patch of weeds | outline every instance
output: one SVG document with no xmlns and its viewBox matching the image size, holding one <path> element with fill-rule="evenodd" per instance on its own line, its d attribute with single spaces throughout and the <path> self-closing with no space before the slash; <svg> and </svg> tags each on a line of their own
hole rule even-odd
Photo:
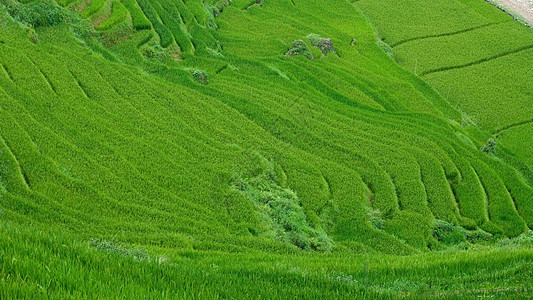
<svg viewBox="0 0 533 300">
<path fill-rule="evenodd" d="M 394 55 L 393 52 L 392 47 L 385 42 L 381 39 L 378 39 L 376 42 L 377 45 L 388 55 L 392 58 L 394 59 Z"/>
<path fill-rule="evenodd" d="M 304 41 L 300 40 L 295 40 L 288 51 L 285 55 L 287 56 L 291 56 L 302 55 L 309 59 L 310 60 L 314 60 L 314 56 L 313 55 L 310 51 L 307 45 Z"/>
<path fill-rule="evenodd" d="M 530 230 L 524 233 L 523 233 L 517 237 L 513 238 L 504 238 L 499 240 L 496 244 L 497 246 L 502 247 L 515 247 L 519 246 L 526 247 L 533 247 L 533 231 Z"/>
<path fill-rule="evenodd" d="M 354 275 L 347 275 L 342 272 L 338 272 L 335 270 L 330 274 L 325 273 L 324 277 L 328 280 L 329 280 L 337 282 L 347 285 L 355 285 L 359 282 L 352 276 Z"/>
<path fill-rule="evenodd" d="M 331 40 L 331 39 L 327 38 L 323 38 L 319 35 L 312 33 L 307 36 L 307 37 L 313 46 L 317 48 L 321 51 L 323 55 L 327 55 L 329 53 L 335 53 L 335 49 Z"/>
<path fill-rule="evenodd" d="M 171 59 L 171 55 L 168 49 L 167 48 L 163 48 L 160 44 L 154 41 L 150 43 L 144 44 L 139 50 L 144 57 L 148 59 L 153 59 L 162 62 L 169 61 L 167 60 Z"/>
<path fill-rule="evenodd" d="M 378 209 L 371 209 L 371 207 L 367 213 L 367 216 L 369 220 L 373 227 L 379 230 L 382 230 L 385 226 L 385 220 L 383 219 L 382 212 Z"/>
<path fill-rule="evenodd" d="M 208 75 L 205 71 L 197 69 L 195 70 L 194 70 L 192 75 L 194 79 L 194 80 L 203 85 L 206 85 L 208 82 Z"/>
<path fill-rule="evenodd" d="M 110 241 L 102 239 L 89 239 L 89 245 L 99 250 L 114 253 L 121 256 L 130 257 L 140 260 L 147 260 L 150 258 L 148 254 L 145 250 L 137 248 L 129 248 L 122 244 L 118 243 L 115 241 Z"/>
<path fill-rule="evenodd" d="M 477 119 L 473 117 L 468 115 L 468 114 L 461 110 L 459 110 L 461 114 L 461 122 L 460 124 L 462 127 L 477 126 Z"/>
<path fill-rule="evenodd" d="M 206 47 L 206 51 L 211 55 L 217 58 L 224 58 L 224 56 L 219 50 L 210 48 L 211 47 Z"/>
<path fill-rule="evenodd" d="M 47 27 L 61 25 L 67 25 L 74 36 L 79 39 L 84 41 L 96 37 L 96 32 L 88 21 L 84 20 L 76 13 L 66 9 L 58 5 L 53 1 L 49 0 L 43 1 L 35 1 L 25 4 L 16 1 L 8 0 L 5 6 L 10 16 L 27 30 L 28 36 L 32 42 L 36 43 L 38 40 L 34 30 L 40 27 Z"/>
<path fill-rule="evenodd" d="M 432 234 L 435 239 L 440 242 L 447 245 L 456 245 L 466 241 L 466 230 L 459 226 L 456 226 L 452 224 L 442 220 L 436 219 L 433 226 L 433 232 Z"/>
<path fill-rule="evenodd" d="M 493 138 L 489 138 L 486 144 L 482 146 L 481 150 L 485 153 L 488 154 L 495 154 L 496 150 L 496 147 L 497 143 Z"/>
<path fill-rule="evenodd" d="M 244 194 L 252 203 L 259 215 L 260 219 L 264 225 L 263 232 L 258 233 L 277 240 L 294 245 L 303 250 L 313 250 L 322 252 L 326 252 L 332 250 L 334 244 L 332 239 L 328 236 L 324 230 L 312 228 L 308 223 L 306 219 L 306 215 L 300 203 L 297 195 L 291 190 L 283 187 L 279 185 L 277 176 L 272 163 L 268 162 L 267 168 L 260 174 L 252 178 L 242 178 L 236 175 L 231 179 L 230 184 L 231 188 Z"/>
<path fill-rule="evenodd" d="M 489 241 L 493 238 L 492 234 L 487 232 L 480 229 L 479 230 L 473 231 L 468 231 L 466 234 L 466 239 L 471 243 L 476 243 Z"/>
</svg>

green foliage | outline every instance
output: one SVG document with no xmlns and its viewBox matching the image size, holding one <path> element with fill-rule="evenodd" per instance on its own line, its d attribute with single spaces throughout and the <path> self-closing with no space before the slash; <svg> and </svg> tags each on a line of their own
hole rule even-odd
<svg viewBox="0 0 533 300">
<path fill-rule="evenodd" d="M 335 53 L 335 49 L 331 40 L 331 39 L 327 38 L 323 38 L 319 35 L 315 34 L 311 34 L 307 35 L 307 37 L 313 46 L 316 47 L 321 50 L 321 51 L 323 55 L 327 55 L 329 53 Z"/>
<path fill-rule="evenodd" d="M 309 50 L 309 49 L 307 45 L 304 41 L 300 40 L 295 40 L 292 44 L 289 50 L 287 51 L 285 55 L 288 56 L 302 55 L 309 59 L 310 60 L 314 60 L 314 56 L 313 55 Z"/>
<path fill-rule="evenodd" d="M 93 0 L 89 6 L 83 11 L 81 15 L 83 18 L 87 18 L 92 16 L 94 15 L 103 8 L 103 6 L 107 4 L 107 0 Z"/>
<path fill-rule="evenodd" d="M 109 30 L 116 26 L 125 20 L 128 14 L 128 11 L 124 5 L 118 0 L 114 0 L 112 3 L 112 13 L 110 17 L 104 22 L 99 25 L 96 29 L 102 31 Z"/>
<path fill-rule="evenodd" d="M 272 164 L 268 162 L 268 167 L 261 173 L 255 177 L 243 179 L 235 175 L 230 184 L 232 189 L 242 192 L 253 204 L 260 217 L 264 227 L 262 234 L 286 243 L 292 244 L 304 250 L 314 250 L 322 252 L 331 251 L 334 245 L 333 241 L 324 231 L 313 228 L 308 224 L 306 215 L 300 204 L 297 196 L 292 190 L 280 186 Z"/>
<path fill-rule="evenodd" d="M 382 212 L 378 209 L 370 209 L 367 214 L 369 220 L 373 227 L 379 230 L 382 230 L 385 226 L 385 220 L 383 219 Z"/>
<path fill-rule="evenodd" d="M 378 46 L 380 48 L 389 56 L 394 59 L 395 58 L 394 55 L 392 47 L 383 40 L 382 39 L 378 39 L 377 38 L 376 43 Z"/>
<path fill-rule="evenodd" d="M 463 242 L 466 242 L 467 240 L 465 236 L 467 232 L 462 227 L 456 226 L 447 222 L 442 220 L 436 219 L 434 223 L 432 234 L 435 239 L 440 242 L 447 245 L 457 245 Z"/>
<path fill-rule="evenodd" d="M 26 29 L 0 10 L 0 162 L 2 222 L 14 222 L 25 234 L 0 234 L 1 248 L 16 251 L 1 255 L 0 298 L 35 297 L 45 287 L 49 298 L 97 298 L 97 294 L 120 298 L 217 298 L 272 298 L 293 297 L 398 298 L 403 290 L 424 299 L 442 293 L 454 297 L 457 290 L 523 286 L 528 283 L 530 251 L 515 249 L 500 252 L 491 246 L 498 238 L 518 236 L 533 224 L 531 174 L 521 157 L 514 156 L 499 138 L 498 159 L 483 154 L 478 147 L 490 135 L 473 126 L 460 126 L 462 114 L 446 100 L 454 100 L 455 88 L 438 94 L 433 87 L 394 62 L 376 45 L 375 33 L 365 17 L 348 1 L 307 1 L 305 6 L 273 0 L 243 12 L 249 1 L 235 1 L 216 17 L 217 31 L 209 25 L 216 10 L 204 11 L 205 4 L 217 6 L 215 1 L 138 0 L 139 5 L 155 29 L 138 32 L 110 49 L 86 47 L 70 36 L 67 26 L 42 26 L 34 29 L 41 43 L 29 43 Z M 289 43 L 311 32 L 320 32 L 334 40 L 337 54 L 311 64 L 304 58 L 279 59 Z M 56 232 L 71 234 L 84 241 L 97 235 L 105 248 L 149 247 L 151 260 L 134 260 L 60 237 L 53 243 Z M 487 81 L 476 75 L 456 78 L 459 90 L 474 82 L 489 93 L 500 93 L 501 83 L 488 89 Z M 438 233 L 452 246 L 433 238 L 433 219 L 444 219 L 454 229 Z M 482 97 L 471 102 L 480 111 L 464 110 L 497 127 L 494 115 L 486 118 Z M 510 64 L 524 73 L 505 75 L 525 79 L 529 73 L 521 55 Z M 210 75 L 209 86 L 202 87 L 190 78 L 195 69 Z M 107 16 L 110 5 L 90 18 L 97 24 Z M 431 6 L 449 8 L 449 4 L 438 1 L 420 6 L 426 13 Z M 272 168 L 250 152 L 270 157 L 277 164 Z M 460 230 L 457 224 L 472 231 L 478 227 L 494 235 Z M 522 103 L 524 112 L 515 110 L 521 121 L 530 114 Z M 469 247 L 497 252 L 480 253 L 463 250 Z M 239 174 L 232 186 L 228 188 L 229 174 Z M 449 253 L 413 255 L 428 252 L 428 248 Z M 446 30 L 454 28 L 429 15 Z M 520 131 L 522 144 L 527 143 L 527 131 Z M 319 49 L 305 46 L 304 50 L 319 55 Z M 50 264 L 50 257 L 61 257 L 61 263 Z M 78 250 L 53 249 L 64 244 Z M 512 88 L 528 92 L 527 84 Z M 32 232 L 39 228 L 51 231 L 45 234 Z M 348 44 L 357 36 L 357 48 Z M 129 17 L 118 26 L 131 25 Z M 169 259 L 159 265 L 158 255 Z M 492 61 L 467 68 L 478 69 Z M 400 2 L 398 8 L 417 1 Z M 104 34 L 116 34 L 116 26 Z M 410 27 L 416 35 L 423 29 Z M 502 72 L 510 72 L 502 62 Z"/>
<path fill-rule="evenodd" d="M 52 1 L 34 1 L 27 4 L 23 4 L 17 1 L 10 0 L 6 4 L 6 10 L 13 19 L 23 25 L 27 33 L 27 37 L 34 43 L 38 43 L 39 39 L 35 30 L 44 27 L 68 25 L 70 32 L 76 37 L 87 42 L 95 37 L 95 31 L 88 22 L 84 20 L 77 14 L 69 10 L 62 8 Z"/>
<path fill-rule="evenodd" d="M 112 240 L 110 241 L 102 239 L 89 239 L 89 245 L 101 251 L 105 251 L 126 257 L 130 257 L 136 259 L 142 260 L 146 260 L 150 259 L 149 255 L 145 250 L 138 248 L 131 248 Z"/>
<path fill-rule="evenodd" d="M 206 85 L 208 82 L 209 76 L 206 71 L 197 69 L 193 71 L 192 75 L 194 79 L 194 80 L 203 85 Z"/>
<path fill-rule="evenodd" d="M 486 144 L 482 146 L 481 150 L 485 153 L 488 154 L 495 154 L 496 150 L 496 147 L 497 143 L 493 138 L 489 138 Z"/>
<path fill-rule="evenodd" d="M 111 298 L 222 298 L 226 297 L 249 298 L 305 298 L 311 295 L 321 298 L 397 298 L 407 296 L 420 298 L 435 297 L 494 297 L 498 298 L 531 297 L 531 280 L 532 250 L 527 248 L 503 248 L 488 252 L 484 251 L 428 254 L 403 257 L 371 254 L 367 255 L 350 256 L 348 252 L 319 255 L 276 255 L 260 253 L 207 253 L 200 251 L 168 251 L 150 259 L 135 259 L 130 255 L 101 251 L 67 235 L 33 230 L 19 226 L 1 223 L 0 228 L 0 298 L 98 298 L 104 295 Z M 495 274 L 506 274 L 503 278 Z"/>
<path fill-rule="evenodd" d="M 157 13 L 154 9 L 151 3 L 147 0 L 137 0 L 137 2 L 141 8 L 144 14 L 148 19 L 151 23 L 154 29 L 160 38 L 160 42 L 161 46 L 165 48 L 169 46 L 174 40 L 171 32 L 166 26 L 162 24 Z"/>
<path fill-rule="evenodd" d="M 493 235 L 492 234 L 487 232 L 480 229 L 479 230 L 471 231 L 467 231 L 466 236 L 467 241 L 471 243 L 477 243 L 489 241 L 493 239 Z"/>
<path fill-rule="evenodd" d="M 137 4 L 135 0 L 123 0 L 123 4 L 127 9 L 133 20 L 133 25 L 135 29 L 140 30 L 150 29 L 153 27 L 152 26 L 150 22 L 146 17 L 143 12 Z"/>
<path fill-rule="evenodd" d="M 139 48 L 140 52 L 144 55 L 143 56 L 149 59 L 154 59 L 160 62 L 164 62 L 172 58 L 171 57 L 171 56 L 168 49 L 164 48 L 160 45 L 154 41 L 151 42 L 146 44 L 145 44 Z"/>
</svg>

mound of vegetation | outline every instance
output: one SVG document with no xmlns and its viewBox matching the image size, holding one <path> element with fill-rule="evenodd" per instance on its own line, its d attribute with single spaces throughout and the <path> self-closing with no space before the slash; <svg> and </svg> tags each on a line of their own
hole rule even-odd
<svg viewBox="0 0 533 300">
<path fill-rule="evenodd" d="M 324 231 L 313 228 L 307 223 L 307 218 L 296 194 L 290 189 L 281 187 L 278 183 L 278 179 L 273 167 L 273 163 L 269 163 L 267 169 L 255 177 L 242 179 L 238 176 L 234 177 L 231 182 L 231 188 L 242 193 L 251 201 L 261 220 L 261 228 L 257 229 L 253 229 L 253 233 L 267 236 L 286 243 L 292 244 L 304 250 L 315 250 L 323 252 L 331 251 L 333 247 L 333 241 Z"/>
<path fill-rule="evenodd" d="M 286 53 L 285 55 L 288 56 L 302 55 L 309 59 L 310 60 L 314 60 L 314 56 L 313 55 L 310 51 L 307 45 L 304 41 L 300 40 L 295 40 L 292 44 L 290 48 Z"/>
</svg>

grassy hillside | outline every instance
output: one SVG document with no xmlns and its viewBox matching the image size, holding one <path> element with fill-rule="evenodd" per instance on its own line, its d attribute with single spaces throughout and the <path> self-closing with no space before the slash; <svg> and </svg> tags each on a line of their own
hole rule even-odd
<svg viewBox="0 0 533 300">
<path fill-rule="evenodd" d="M 533 154 L 528 146 L 529 142 L 507 137 L 502 131 L 514 132 L 523 130 L 513 128 L 521 126 L 530 127 L 533 120 L 533 107 L 531 103 L 531 89 L 528 84 L 531 74 L 533 47 L 533 31 L 484 1 L 459 0 L 451 1 L 435 1 L 430 5 L 425 5 L 423 1 L 390 1 L 386 6 L 380 0 L 362 0 L 355 3 L 369 18 L 384 40 L 391 45 L 397 62 L 406 68 L 416 73 L 431 84 L 456 107 L 460 109 L 476 122 L 479 127 L 496 135 L 502 143 L 527 163 L 531 167 L 529 159 Z M 414 20 L 415 27 L 393 25 L 407 18 Z"/>
<path fill-rule="evenodd" d="M 315 294 L 330 297 L 333 290 L 344 296 L 397 296 L 404 292 L 426 294 L 490 290 L 490 294 L 526 292 L 531 252 L 518 246 L 486 253 L 499 240 L 514 245 L 529 237 L 533 222 L 533 170 L 524 153 L 515 149 L 524 136 L 515 133 L 490 150 L 488 129 L 502 128 L 496 120 L 477 126 L 463 113 L 424 80 L 441 87 L 428 77 L 457 70 L 428 73 L 422 79 L 396 63 L 391 53 L 402 63 L 396 49 L 415 43 L 419 27 L 387 31 L 391 23 L 385 9 L 378 29 L 385 41 L 376 41 L 374 29 L 358 8 L 372 1 L 320 1 L 172 1 L 168 0 L 21 2 L 11 0 L 0 6 L 0 191 L 3 269 L 0 284 L 8 297 L 43 292 L 51 295 L 88 296 L 100 293 L 119 295 L 156 293 L 159 298 L 181 295 L 246 297 Z M 479 48 L 477 60 L 528 45 L 529 38 L 496 12 L 490 20 L 480 16 L 491 8 L 463 0 L 477 18 L 441 20 L 442 28 L 422 31 L 430 35 L 461 30 L 468 26 L 509 26 L 520 39 L 497 49 Z M 450 57 L 420 64 L 420 73 L 468 61 L 469 57 Z M 68 269 L 54 269 L 55 275 L 29 271 L 56 256 Z M 96 241 L 93 246 L 122 253 L 123 259 L 87 248 L 87 241 Z M 148 247 L 150 253 L 131 259 L 129 247 Z M 264 282 L 264 289 L 241 289 L 249 280 Z M 192 286 L 180 286 L 166 279 L 185 276 Z M 131 270 L 128 278 L 115 278 L 122 268 Z M 96 278 L 85 283 L 70 281 L 73 277 Z M 457 250 L 470 248 L 483 251 L 455 254 Z M 152 258 L 170 256 L 168 264 Z M 415 276 L 414 282 L 399 282 L 407 276 Z M 213 281 L 206 282 L 204 274 L 214 274 Z M 55 248 L 67 244 L 67 254 Z M 14 263 L 21 255 L 26 266 Z M 487 259 L 492 273 L 484 274 Z M 281 261 L 283 270 L 270 269 Z M 449 249 L 441 254 L 425 253 Z M 153 272 L 161 276 L 147 280 Z M 495 112 L 484 106 L 486 115 Z M 106 282 L 99 289 L 94 282 Z M 362 268 L 362 261 L 373 262 Z"/>
</svg>

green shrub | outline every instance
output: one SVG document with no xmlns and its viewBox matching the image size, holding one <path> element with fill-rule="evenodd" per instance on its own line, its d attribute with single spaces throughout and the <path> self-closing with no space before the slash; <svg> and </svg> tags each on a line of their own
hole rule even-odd
<svg viewBox="0 0 533 300">
<path fill-rule="evenodd" d="M 252 178 L 245 179 L 238 176 L 233 177 L 230 184 L 233 189 L 239 191 L 247 196 L 253 204 L 260 216 L 266 230 L 262 234 L 283 242 L 294 245 L 303 250 L 313 250 L 323 252 L 332 250 L 333 246 L 333 240 L 326 234 L 324 230 L 312 228 L 308 223 L 306 215 L 299 202 L 297 195 L 290 189 L 281 187 L 278 182 L 278 177 L 273 166 L 270 162 L 263 172 Z"/>
<path fill-rule="evenodd" d="M 295 40 L 288 51 L 285 55 L 288 56 L 302 55 L 309 59 L 310 60 L 314 60 L 314 56 L 313 55 L 310 51 L 308 47 L 303 40 Z"/>
<path fill-rule="evenodd" d="M 484 153 L 489 154 L 494 154 L 496 151 L 496 147 L 497 143 L 493 138 L 489 138 L 487 141 L 487 144 L 483 145 L 481 149 Z"/>
<path fill-rule="evenodd" d="M 479 230 L 473 231 L 468 231 L 466 235 L 466 239 L 471 243 L 477 243 L 483 241 L 488 241 L 492 239 L 493 237 L 493 235 L 492 234 L 480 229 Z"/>
<path fill-rule="evenodd" d="M 195 70 L 194 70 L 192 75 L 195 81 L 199 82 L 200 84 L 205 85 L 208 83 L 208 79 L 209 77 L 206 71 L 197 69 Z"/>
<path fill-rule="evenodd" d="M 376 42 L 377 45 L 388 55 L 392 58 L 394 58 L 394 56 L 393 52 L 392 47 L 381 39 L 378 39 Z"/>
<path fill-rule="evenodd" d="M 456 245 L 466 241 L 466 236 L 465 238 L 466 231 L 462 228 L 442 220 L 436 219 L 434 223 L 433 230 L 433 237 L 438 240 L 438 241 L 448 245 Z"/>
<path fill-rule="evenodd" d="M 329 53 L 335 53 L 335 49 L 331 40 L 332 39 L 326 38 L 322 38 L 321 36 L 312 33 L 307 36 L 313 46 L 316 47 L 321 50 L 321 51 L 323 55 L 327 55 Z"/>
<path fill-rule="evenodd" d="M 164 48 L 156 42 L 152 41 L 151 43 L 148 43 L 140 47 L 139 50 L 143 56 L 147 58 L 148 59 L 154 59 L 158 61 L 163 62 L 168 60 L 171 59 L 171 56 L 168 49 Z"/>
</svg>

